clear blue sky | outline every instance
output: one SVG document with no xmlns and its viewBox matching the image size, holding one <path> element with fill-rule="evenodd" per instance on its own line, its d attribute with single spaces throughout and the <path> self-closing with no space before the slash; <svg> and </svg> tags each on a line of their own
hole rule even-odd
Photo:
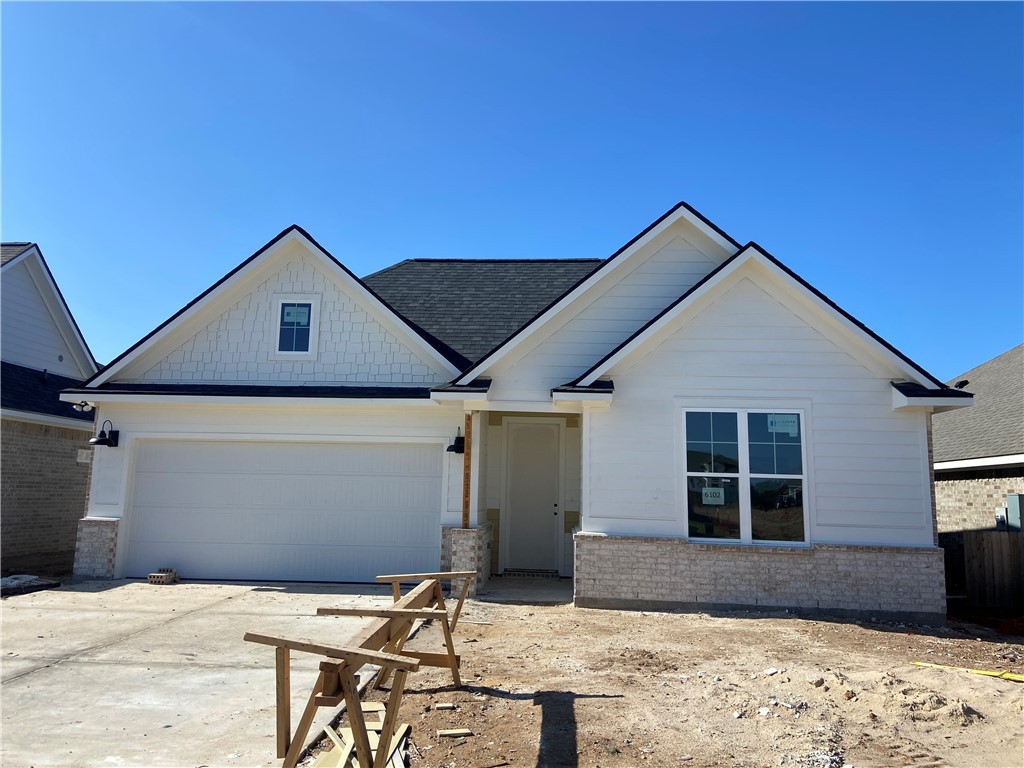
<svg viewBox="0 0 1024 768">
<path fill-rule="evenodd" d="M 1018 344 L 1024 336 L 1023 6 L 1018 3 L 699 4 L 4 3 L 2 7 L 2 239 L 38 241 L 98 360 L 107 363 L 291 223 L 300 224 L 359 276 L 410 257 L 606 257 L 682 198 L 742 242 L 757 242 L 939 378 L 950 378 Z"/>
</svg>

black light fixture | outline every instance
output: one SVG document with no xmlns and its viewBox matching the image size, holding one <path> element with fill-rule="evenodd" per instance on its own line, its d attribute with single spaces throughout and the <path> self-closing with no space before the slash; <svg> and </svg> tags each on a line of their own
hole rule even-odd
<svg viewBox="0 0 1024 768">
<path fill-rule="evenodd" d="M 93 410 L 93 405 L 84 400 L 76 403 L 72 406 L 75 411 L 88 413 Z"/>
<path fill-rule="evenodd" d="M 461 428 L 457 428 L 457 434 L 452 443 L 452 444 L 447 447 L 446 452 L 449 452 L 459 454 L 464 454 L 465 450 L 465 439 L 461 434 Z"/>
<path fill-rule="evenodd" d="M 119 440 L 119 430 L 113 430 L 111 421 L 109 419 L 104 421 L 98 434 L 88 441 L 90 446 L 100 446 L 117 447 Z M 107 425 L 110 425 L 110 430 L 106 429 Z"/>
</svg>

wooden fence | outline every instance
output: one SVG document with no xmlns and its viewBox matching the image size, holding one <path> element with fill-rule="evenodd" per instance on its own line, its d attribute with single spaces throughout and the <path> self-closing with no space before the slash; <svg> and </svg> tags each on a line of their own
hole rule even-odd
<svg viewBox="0 0 1024 768">
<path fill-rule="evenodd" d="M 964 556 L 968 604 L 976 607 L 1022 610 L 1024 604 L 1024 532 L 992 531 L 964 531 Z"/>
</svg>

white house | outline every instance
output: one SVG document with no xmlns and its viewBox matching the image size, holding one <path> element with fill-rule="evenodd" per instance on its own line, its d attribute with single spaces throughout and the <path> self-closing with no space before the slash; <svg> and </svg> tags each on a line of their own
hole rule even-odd
<svg viewBox="0 0 1024 768">
<path fill-rule="evenodd" d="M 187 578 L 364 581 L 379 573 L 471 566 L 481 573 L 574 574 L 576 603 L 591 606 L 772 606 L 937 618 L 944 615 L 942 553 L 936 546 L 929 460 L 929 414 L 970 404 L 970 394 L 947 388 L 753 243 L 740 245 L 684 202 L 680 202 L 608 259 L 565 261 L 411 260 L 360 281 L 300 228 L 291 226 L 64 400 L 91 402 L 119 444 L 96 449 L 88 517 L 82 521 L 78 571 L 82 576 L 139 577 L 159 567 L 175 567 Z"/>
<path fill-rule="evenodd" d="M 72 568 L 78 520 L 85 515 L 91 453 L 87 443 L 92 434 L 92 413 L 74 410 L 70 404 L 60 401 L 60 391 L 79 385 L 98 371 L 94 359 L 36 243 L 11 242 L 0 245 L 0 330 L 0 359 L 0 421 L 2 425 L 2 460 L 0 532 L 0 560 L 5 571 L 28 571 L 38 573 L 68 573 Z"/>
</svg>

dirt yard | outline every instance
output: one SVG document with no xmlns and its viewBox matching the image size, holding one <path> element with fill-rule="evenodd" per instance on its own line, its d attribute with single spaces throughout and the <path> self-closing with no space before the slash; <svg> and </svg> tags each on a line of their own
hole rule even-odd
<svg viewBox="0 0 1024 768">
<path fill-rule="evenodd" d="M 412 724 L 411 765 L 415 768 L 487 768 L 499 766 L 598 766 L 788 766 L 814 768 L 921 766 L 1011 767 L 1024 765 L 1024 684 L 956 671 L 912 666 L 911 661 L 1024 673 L 1023 639 L 964 623 L 941 629 L 886 623 L 799 620 L 784 613 L 685 614 L 591 610 L 569 606 L 524 606 L 469 602 L 455 634 L 465 687 L 453 690 L 447 671 L 425 668 L 410 676 L 400 721 Z M 427 625 L 408 646 L 426 651 L 441 643 L 439 627 Z M 471 728 L 471 738 L 438 738 L 438 729 Z M 383 690 L 369 696 L 383 701 Z M 455 710 L 436 708 L 451 702 Z"/>
</svg>

